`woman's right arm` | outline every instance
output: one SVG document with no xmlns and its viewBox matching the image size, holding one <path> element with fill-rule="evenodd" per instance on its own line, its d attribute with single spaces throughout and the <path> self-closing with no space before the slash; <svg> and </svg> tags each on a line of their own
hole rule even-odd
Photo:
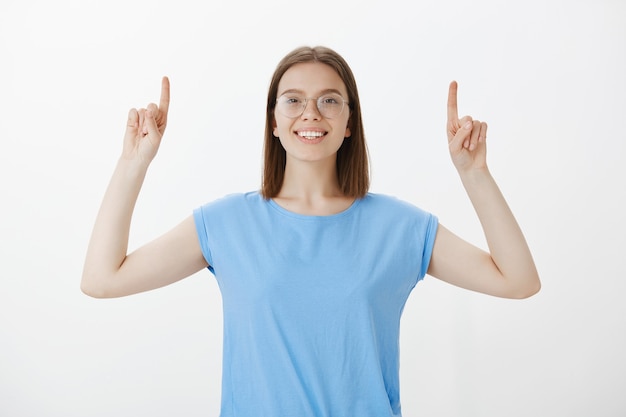
<svg viewBox="0 0 626 417">
<path fill-rule="evenodd" d="M 149 165 L 156 154 L 167 123 L 167 115 L 169 104 L 169 80 L 164 76 L 159 107 L 152 103 L 145 109 L 130 109 L 124 140 L 123 150 L 103 199 L 92 233 L 86 256 L 81 283 L 81 290 L 88 295 L 100 298 L 119 297 L 158 288 L 180 280 L 208 266 L 201 252 L 192 215 L 187 218 L 167 233 L 127 255 L 130 225 L 133 211 Z"/>
</svg>

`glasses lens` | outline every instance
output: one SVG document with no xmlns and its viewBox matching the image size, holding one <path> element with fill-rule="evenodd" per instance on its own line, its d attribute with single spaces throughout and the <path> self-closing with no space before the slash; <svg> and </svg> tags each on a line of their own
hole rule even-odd
<svg viewBox="0 0 626 417">
<path fill-rule="evenodd" d="M 306 103 L 306 99 L 302 97 L 294 95 L 282 95 L 277 101 L 277 110 L 286 117 L 293 118 L 297 117 L 301 115 L 304 109 Z"/>
<path fill-rule="evenodd" d="M 343 110 L 344 102 L 343 98 L 339 94 L 330 94 L 324 95 L 318 98 L 317 102 L 317 106 L 320 113 L 323 117 L 328 118 L 333 118 L 339 116 Z"/>
</svg>

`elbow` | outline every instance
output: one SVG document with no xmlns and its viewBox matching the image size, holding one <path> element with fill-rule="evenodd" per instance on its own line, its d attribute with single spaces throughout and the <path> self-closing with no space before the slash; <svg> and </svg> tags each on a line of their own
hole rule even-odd
<svg viewBox="0 0 626 417">
<path fill-rule="evenodd" d="M 108 298 L 105 289 L 100 285 L 95 284 L 98 282 L 94 277 L 84 273 L 81 280 L 80 286 L 80 290 L 86 295 L 90 297 L 100 299 L 104 298 Z"/>
<path fill-rule="evenodd" d="M 83 293 L 84 294 L 90 297 L 99 299 L 102 298 L 106 298 L 101 292 L 97 291 L 96 291 L 90 287 L 81 284 L 80 288 Z"/>
<path fill-rule="evenodd" d="M 530 279 L 530 283 L 521 288 L 518 289 L 515 293 L 511 294 L 510 298 L 519 299 L 525 299 L 529 298 L 533 296 L 539 292 L 541 288 L 541 283 L 538 276 L 531 280 Z"/>
<path fill-rule="evenodd" d="M 80 288 L 81 291 L 86 295 L 93 298 L 106 298 L 102 292 L 95 289 L 91 286 L 84 284 L 86 283 L 81 283 Z"/>
</svg>

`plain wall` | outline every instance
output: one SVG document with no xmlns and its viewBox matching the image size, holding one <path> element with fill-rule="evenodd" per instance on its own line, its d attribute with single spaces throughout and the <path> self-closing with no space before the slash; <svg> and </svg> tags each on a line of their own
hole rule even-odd
<svg viewBox="0 0 626 417">
<path fill-rule="evenodd" d="M 367 1 L 114 1 L 108 2 L 3 0 L 0 6 L 0 411 L 1 417 L 218 416 L 220 392 L 222 325 L 220 290 L 207 270 L 166 288 L 115 300 L 94 300 L 79 292 L 82 264 L 95 215 L 120 151 L 128 108 L 158 101 L 161 76 L 168 75 L 173 86 L 168 130 L 141 193 L 132 223 L 131 249 L 167 231 L 203 203 L 233 192 L 259 188 L 266 88 L 277 61 L 296 46 L 323 44 L 340 52 L 351 65 L 359 85 L 372 165 L 372 191 L 395 195 L 436 214 L 442 223 L 478 246 L 485 247 L 481 229 L 448 155 L 445 132 L 447 88 L 452 79 L 459 81 L 459 112 L 488 122 L 488 163 L 524 231 L 543 279 L 541 293 L 524 301 L 503 300 L 459 289 L 428 277 L 416 287 L 404 311 L 401 335 L 402 404 L 405 416 L 609 417 L 626 416 L 626 337 L 625 222 L 626 4 L 622 1 Z"/>
</svg>

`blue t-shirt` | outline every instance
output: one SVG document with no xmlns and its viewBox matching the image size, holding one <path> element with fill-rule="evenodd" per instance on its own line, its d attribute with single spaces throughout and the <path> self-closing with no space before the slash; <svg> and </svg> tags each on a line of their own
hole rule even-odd
<svg viewBox="0 0 626 417">
<path fill-rule="evenodd" d="M 392 197 L 371 193 L 355 201 L 346 211 L 330 216 L 310 216 L 293 213 L 255 192 L 224 197 L 194 210 L 195 222 L 203 254 L 216 278 L 222 295 L 224 327 L 221 417 L 384 417 L 401 415 L 399 393 L 399 337 L 400 317 L 409 293 L 427 271 L 437 227 L 437 218 L 412 205 Z"/>
</svg>

